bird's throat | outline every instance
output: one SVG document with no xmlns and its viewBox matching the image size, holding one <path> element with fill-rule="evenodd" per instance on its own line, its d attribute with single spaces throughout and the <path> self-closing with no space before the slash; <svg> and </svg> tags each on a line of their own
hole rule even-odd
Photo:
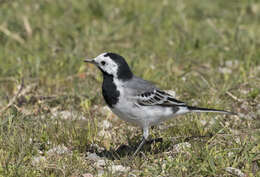
<svg viewBox="0 0 260 177">
<path fill-rule="evenodd" d="M 117 88 L 117 87 L 114 82 L 114 79 L 112 75 L 104 74 L 103 73 L 103 78 L 102 93 L 106 103 L 107 103 L 110 108 L 114 108 L 113 107 L 119 100 L 120 93 Z"/>
</svg>

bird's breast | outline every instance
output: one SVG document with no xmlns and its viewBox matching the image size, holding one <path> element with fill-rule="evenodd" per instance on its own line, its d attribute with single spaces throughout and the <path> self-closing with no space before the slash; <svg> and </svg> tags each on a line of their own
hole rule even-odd
<svg viewBox="0 0 260 177">
<path fill-rule="evenodd" d="M 112 77 L 106 76 L 108 77 L 104 76 L 104 78 L 102 88 L 102 93 L 105 101 L 111 109 L 114 105 L 118 103 L 119 99 L 120 93 L 117 87 L 113 81 L 113 77 L 111 76 Z"/>
</svg>

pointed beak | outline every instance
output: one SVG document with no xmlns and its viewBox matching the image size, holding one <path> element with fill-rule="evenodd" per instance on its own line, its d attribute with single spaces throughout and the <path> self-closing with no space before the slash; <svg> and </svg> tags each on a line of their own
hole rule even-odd
<svg viewBox="0 0 260 177">
<path fill-rule="evenodd" d="M 91 64 L 96 64 L 95 60 L 93 59 L 85 59 L 84 62 L 93 63 Z"/>
</svg>

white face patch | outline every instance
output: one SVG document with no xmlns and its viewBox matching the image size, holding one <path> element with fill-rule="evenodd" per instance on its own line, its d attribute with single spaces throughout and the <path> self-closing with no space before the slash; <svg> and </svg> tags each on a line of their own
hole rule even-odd
<svg viewBox="0 0 260 177">
<path fill-rule="evenodd" d="M 118 66 L 118 64 L 113 61 L 109 56 L 105 57 L 105 55 L 108 53 L 103 53 L 101 54 L 95 58 L 94 59 L 94 60 L 97 64 L 99 68 L 103 70 L 105 72 L 109 74 L 115 76 L 113 77 L 117 78 Z"/>
</svg>

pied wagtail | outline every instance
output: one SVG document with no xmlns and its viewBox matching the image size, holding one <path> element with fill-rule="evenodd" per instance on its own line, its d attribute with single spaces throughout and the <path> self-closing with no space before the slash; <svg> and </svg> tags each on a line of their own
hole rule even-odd
<svg viewBox="0 0 260 177">
<path fill-rule="evenodd" d="M 97 66 L 103 75 L 102 93 L 106 103 L 112 111 L 114 113 L 122 119 L 135 124 L 141 127 L 143 131 L 143 139 L 133 155 L 136 155 L 148 139 L 149 133 L 149 128 L 154 125 L 156 125 L 163 121 L 165 121 L 178 115 L 194 112 L 211 112 L 227 114 L 234 114 L 234 113 L 222 110 L 195 107 L 193 106 L 189 106 L 185 103 L 176 99 L 165 91 L 159 89 L 152 83 L 134 75 L 123 57 L 114 53 L 103 53 L 93 59 L 86 59 L 83 61 L 92 63 Z"/>
</svg>

